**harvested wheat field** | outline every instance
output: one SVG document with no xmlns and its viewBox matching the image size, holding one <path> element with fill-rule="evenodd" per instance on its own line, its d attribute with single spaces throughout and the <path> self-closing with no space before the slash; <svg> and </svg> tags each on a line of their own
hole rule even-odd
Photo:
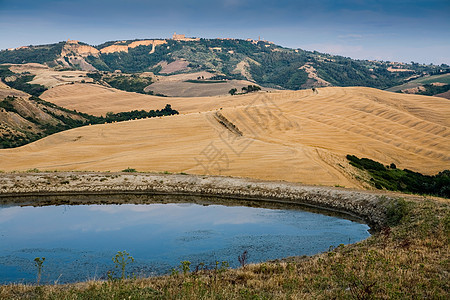
<svg viewBox="0 0 450 300">
<path fill-rule="evenodd" d="M 127 92 L 116 89 L 93 84 L 70 84 L 56 87 L 48 90 L 42 94 L 41 98 L 45 100 L 66 108 L 95 115 L 106 115 L 107 111 L 117 113 L 122 111 L 159 109 L 164 107 L 167 103 L 171 104 L 173 108 L 183 113 L 198 112 L 204 112 L 208 110 L 215 110 L 221 107 L 233 107 L 237 105 L 243 105 L 251 103 L 257 94 L 238 96 L 194 97 L 161 97 L 136 93 Z"/>
<path fill-rule="evenodd" d="M 62 106 L 80 111 L 99 115 L 111 111 L 115 112 L 137 109 L 157 109 L 169 102 L 181 115 L 83 127 L 56 134 L 20 148 L 0 150 L 0 170 L 10 171 L 37 168 L 43 170 L 72 170 L 119 171 L 131 167 L 139 171 L 182 172 L 197 174 L 216 174 L 327 185 L 337 185 L 362 188 L 366 185 L 360 181 L 358 170 L 350 166 L 345 159 L 346 154 L 367 157 L 386 164 L 394 162 L 399 168 L 406 168 L 426 174 L 433 174 L 450 167 L 450 102 L 442 98 L 392 93 L 369 88 L 352 87 L 348 88 L 333 87 L 318 89 L 318 95 L 309 90 L 261 93 L 237 96 L 194 98 L 163 98 L 123 92 L 94 85 L 74 85 L 58 86 L 46 92 L 42 98 Z"/>
</svg>

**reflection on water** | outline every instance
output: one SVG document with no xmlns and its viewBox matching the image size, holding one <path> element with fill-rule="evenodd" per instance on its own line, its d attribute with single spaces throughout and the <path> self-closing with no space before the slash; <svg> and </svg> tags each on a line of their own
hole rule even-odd
<svg viewBox="0 0 450 300">
<path fill-rule="evenodd" d="M 33 261 L 35 257 L 46 257 L 41 282 L 56 282 L 62 283 L 99 278 L 105 278 L 107 271 L 113 269 L 112 257 L 119 251 L 126 250 L 135 258 L 135 263 L 129 266 L 129 270 L 137 275 L 165 274 L 184 260 L 190 260 L 193 265 L 203 262 L 210 264 L 216 261 L 228 261 L 232 267 L 239 266 L 237 256 L 247 249 L 250 262 L 257 262 L 297 255 L 309 255 L 325 251 L 332 245 L 352 243 L 368 237 L 368 226 L 343 219 L 297 210 L 280 210 L 244 207 L 231 207 L 215 205 L 184 204 L 112 205 L 94 205 L 27 207 L 0 207 L 0 282 L 36 282 L 36 269 Z"/>
</svg>

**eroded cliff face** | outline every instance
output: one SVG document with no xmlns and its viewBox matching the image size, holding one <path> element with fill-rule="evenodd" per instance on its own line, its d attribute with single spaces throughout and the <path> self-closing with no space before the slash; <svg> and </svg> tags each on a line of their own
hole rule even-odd
<svg viewBox="0 0 450 300">
<path fill-rule="evenodd" d="M 105 54 L 109 53 L 122 52 L 128 52 L 129 48 L 134 48 L 140 46 L 146 46 L 153 45 L 153 49 L 149 53 L 153 53 L 156 46 L 165 44 L 168 42 L 165 40 L 143 40 L 141 41 L 135 41 L 127 45 L 119 44 L 112 45 L 104 48 L 100 49 L 100 52 Z"/>
<path fill-rule="evenodd" d="M 94 71 L 97 69 L 94 67 L 85 60 L 85 57 L 92 55 L 93 56 L 97 56 L 101 52 L 95 48 L 88 45 L 81 45 L 78 41 L 68 40 L 63 47 L 61 53 L 61 57 L 56 60 L 63 65 L 67 67 L 75 66 L 82 70 L 87 71 Z"/>
<path fill-rule="evenodd" d="M 128 46 L 126 45 L 112 45 L 101 49 L 100 52 L 102 53 L 106 53 L 123 52 L 128 52 Z"/>
<path fill-rule="evenodd" d="M 66 42 L 62 49 L 61 54 L 62 57 L 70 55 L 81 56 L 85 57 L 89 55 L 92 55 L 97 56 L 100 51 L 93 47 L 92 46 L 79 44 L 78 41 L 70 41 Z"/>
</svg>

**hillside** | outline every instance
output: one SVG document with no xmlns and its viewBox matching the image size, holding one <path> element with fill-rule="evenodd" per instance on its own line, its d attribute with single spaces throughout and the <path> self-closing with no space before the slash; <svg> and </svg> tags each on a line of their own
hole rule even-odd
<svg viewBox="0 0 450 300">
<path fill-rule="evenodd" d="M 262 92 L 249 95 L 184 99 L 180 98 L 164 98 L 147 95 L 139 95 L 132 101 L 122 97 L 124 92 L 89 84 L 57 86 L 44 93 L 43 97 L 60 105 L 95 114 L 103 114 L 106 110 L 117 111 L 136 109 L 147 109 L 157 104 L 157 99 L 163 99 L 178 109 L 181 115 L 83 127 L 56 134 L 20 148 L 0 150 L 1 169 L 6 171 L 26 169 L 119 171 L 130 167 L 140 171 L 181 172 L 200 174 L 216 174 L 329 185 L 340 185 L 348 187 L 367 187 L 363 173 L 350 166 L 345 156 L 349 154 L 373 159 L 387 165 L 394 163 L 400 168 L 406 168 L 426 174 L 434 174 L 449 167 L 450 129 L 450 105 L 447 99 L 392 93 L 369 88 L 342 88 L 332 87 L 319 89 L 317 94 L 309 90 L 293 92 Z M 75 101 L 73 94 L 78 94 L 83 101 Z"/>
<path fill-rule="evenodd" d="M 396 86 L 386 89 L 389 91 L 406 93 L 411 94 L 416 94 L 434 96 L 450 99 L 450 73 L 438 75 L 427 76 L 412 80 L 408 82 L 401 85 Z"/>
<path fill-rule="evenodd" d="M 78 113 L 73 112 L 57 107 L 51 103 L 47 103 L 34 96 L 25 93 L 11 88 L 0 82 L 0 148 L 7 148 L 20 146 L 42 138 L 53 133 L 88 124 L 90 120 Z"/>
<path fill-rule="evenodd" d="M 13 88 L 4 83 L 0 79 L 0 148 L 12 148 L 24 145 L 52 134 L 69 129 L 92 124 L 102 124 L 106 122 L 114 122 L 128 120 L 177 114 L 178 112 L 170 107 L 167 103 L 159 102 L 146 111 L 141 110 L 125 111 L 119 110 L 114 113 L 108 111 L 100 115 L 96 116 L 61 107 L 53 103 L 45 101 L 35 95 L 31 95 L 25 92 Z M 6 82 L 13 86 L 18 86 L 26 90 L 33 92 L 45 90 L 44 86 L 29 83 L 21 80 L 21 75 L 17 73 L 13 73 L 14 75 L 6 78 L 15 77 L 19 77 L 12 81 Z M 49 80 L 64 89 L 64 86 L 59 85 L 59 80 L 56 76 Z M 132 98 L 134 93 L 121 92 Z M 0 78 L 5 79 L 1 73 L 2 69 L 0 67 Z M 49 69 L 37 67 L 38 70 Z M 34 86 L 38 86 L 39 90 L 35 90 Z M 27 77 L 35 75 L 23 75 Z M 16 82 L 21 81 L 20 85 Z M 39 80 L 44 77 L 38 77 Z M 79 80 L 78 76 L 75 80 Z"/>
<path fill-rule="evenodd" d="M 152 72 L 162 77 L 170 75 L 207 72 L 224 80 L 246 80 L 268 88 L 287 89 L 296 90 L 314 87 L 333 86 L 365 86 L 385 89 L 401 84 L 412 78 L 448 72 L 449 67 L 445 65 L 438 66 L 363 60 L 356 60 L 339 56 L 282 47 L 268 41 L 228 39 L 186 39 L 162 39 L 114 41 L 95 46 L 91 46 L 78 41 L 68 41 L 50 45 L 23 47 L 0 51 L 0 63 L 12 63 L 16 64 L 33 63 L 45 64 L 56 69 L 68 70 L 73 69 L 93 72 L 98 71 L 130 73 Z M 155 85 L 155 89 L 165 92 L 165 87 Z M 151 85 L 147 88 L 152 91 Z"/>
</svg>

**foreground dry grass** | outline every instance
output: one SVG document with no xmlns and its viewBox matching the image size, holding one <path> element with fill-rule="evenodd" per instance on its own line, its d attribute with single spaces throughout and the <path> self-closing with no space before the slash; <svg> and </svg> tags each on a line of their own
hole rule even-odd
<svg viewBox="0 0 450 300">
<path fill-rule="evenodd" d="M 0 298 L 5 299 L 306 299 L 371 299 L 375 298 L 392 299 L 416 299 L 420 298 L 439 299 L 449 299 L 449 267 L 450 217 L 448 201 L 437 202 L 432 200 L 416 201 L 392 200 L 392 207 L 387 212 L 388 220 L 385 229 L 362 242 L 352 245 L 340 246 L 329 252 L 310 257 L 294 258 L 280 262 L 274 262 L 251 265 L 235 270 L 219 269 L 158 277 L 106 282 L 95 281 L 66 285 L 47 285 L 43 286 L 21 285 L 0 286 Z"/>
</svg>

